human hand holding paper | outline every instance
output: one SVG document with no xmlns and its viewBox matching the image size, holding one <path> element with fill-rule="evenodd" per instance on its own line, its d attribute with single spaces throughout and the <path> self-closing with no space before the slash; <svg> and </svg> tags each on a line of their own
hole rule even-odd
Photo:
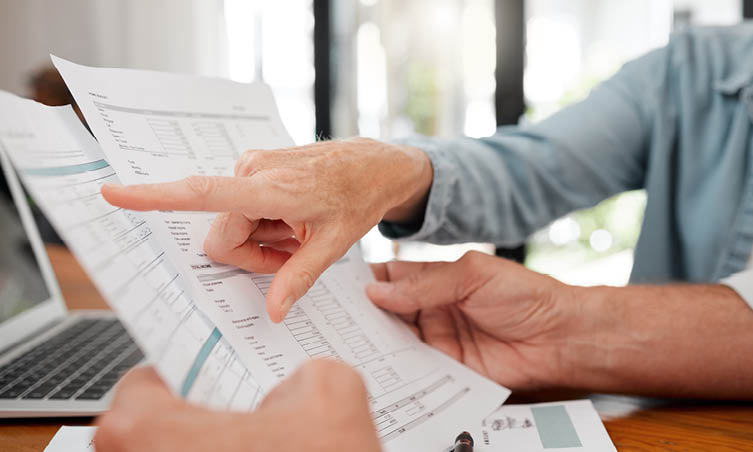
<svg viewBox="0 0 753 452">
<path fill-rule="evenodd" d="M 363 286 L 374 277 L 355 248 L 332 265 L 279 326 L 264 311 L 273 277 L 210 260 L 203 246 L 217 215 L 204 212 L 160 211 L 140 215 L 126 209 L 113 209 L 103 200 L 95 205 L 85 194 L 96 196 L 104 180 L 99 173 L 87 174 L 92 192 L 59 193 L 59 187 L 70 180 L 64 173 L 56 180 L 44 177 L 45 200 L 78 199 L 74 210 L 58 202 L 51 206 L 58 224 L 76 227 L 75 243 L 111 304 L 120 308 L 124 322 L 148 348 L 150 357 L 174 394 L 212 409 L 251 410 L 273 388 L 310 358 L 331 357 L 355 368 L 368 388 L 371 415 L 364 424 L 372 428 L 378 422 L 377 436 L 387 451 L 442 449 L 452 439 L 443 435 L 463 428 L 467 419 L 495 410 L 510 393 L 412 337 L 409 331 L 366 299 Z M 245 85 L 224 80 L 129 70 L 88 68 L 55 60 L 79 102 L 104 154 L 85 161 L 105 163 L 124 185 L 161 184 L 147 189 L 104 189 L 113 202 L 144 210 L 175 208 L 237 212 L 243 207 L 286 209 L 284 219 L 279 212 L 251 217 L 289 225 L 296 243 L 302 233 L 293 220 L 322 223 L 317 232 L 333 229 L 353 232 L 359 224 L 363 228 L 348 239 L 336 233 L 326 238 L 345 248 L 382 215 L 392 221 L 410 221 L 410 212 L 419 212 L 432 178 L 428 158 L 423 152 L 365 140 L 326 143 L 295 149 L 279 119 L 269 88 L 259 84 Z M 228 206 L 210 206 L 211 196 L 198 199 L 183 185 L 173 183 L 191 175 L 224 176 L 209 183 L 215 195 L 223 187 Z M 253 166 L 246 177 L 235 177 L 235 166 L 243 149 L 267 149 L 245 155 Z M 278 250 L 299 253 L 307 243 L 295 249 L 277 239 Z M 281 191 L 291 196 L 279 198 L 298 202 L 293 209 L 276 198 Z M 138 293 L 121 289 L 134 281 L 144 288 Z M 113 229 L 110 216 L 123 220 L 122 229 Z M 309 226 L 302 237 L 313 239 Z M 60 141 L 52 132 L 49 144 Z M 94 248 L 92 237 L 102 240 Z M 110 265 L 112 255 L 120 266 Z M 137 234 L 128 228 L 138 224 Z M 166 197 L 177 190 L 178 197 Z M 235 186 L 245 186 L 243 194 Z"/>
<path fill-rule="evenodd" d="M 267 296 L 267 309 L 272 321 L 280 322 L 296 301 L 305 294 L 323 272 L 384 217 L 398 218 L 421 202 L 431 183 L 431 166 L 426 155 L 416 149 L 393 146 L 367 139 L 356 139 L 348 141 L 324 142 L 291 149 L 247 151 L 236 164 L 235 177 L 195 176 L 169 183 L 122 186 L 105 185 L 102 190 L 105 199 L 114 205 L 132 210 L 171 210 L 220 212 L 205 241 L 205 250 L 212 259 L 254 272 L 277 273 Z"/>
<path fill-rule="evenodd" d="M 455 262 L 392 262 L 373 264 L 372 268 L 378 281 L 367 287 L 367 294 L 377 306 L 401 315 L 425 342 L 487 377 L 502 385 L 516 389 L 528 390 L 554 386 L 562 383 L 558 378 L 569 373 L 561 358 L 564 340 L 571 330 L 570 325 L 577 321 L 576 303 L 572 301 L 572 289 L 548 276 L 531 271 L 516 263 L 477 252 L 470 252 Z"/>
<path fill-rule="evenodd" d="M 258 409 L 250 413 L 242 413 L 214 410 L 188 403 L 175 396 L 162 381 L 153 368 L 137 368 L 128 373 L 119 384 L 110 411 L 97 420 L 98 428 L 95 438 L 97 452 L 117 451 L 121 452 L 151 450 L 170 451 L 202 451 L 211 450 L 234 451 L 276 450 L 283 452 L 304 450 L 311 451 L 351 450 L 377 452 L 381 450 L 373 425 L 365 385 L 356 372 L 344 364 L 329 360 L 315 360 L 305 364 L 268 394 Z"/>
</svg>

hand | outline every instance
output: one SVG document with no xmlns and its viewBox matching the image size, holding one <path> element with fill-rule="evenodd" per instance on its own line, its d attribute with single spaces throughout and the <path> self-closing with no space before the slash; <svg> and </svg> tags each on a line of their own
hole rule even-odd
<svg viewBox="0 0 753 452">
<path fill-rule="evenodd" d="M 320 360 L 308 362 L 269 394 L 258 409 L 250 413 L 237 413 L 213 411 L 186 403 L 172 394 L 152 368 L 138 368 L 133 370 L 120 382 L 110 410 L 97 421 L 98 429 L 94 439 L 97 452 L 183 451 L 188 452 L 198 451 L 249 452 L 273 450 L 282 452 L 350 450 L 355 451 L 375 452 L 380 450 L 370 413 L 364 384 L 355 371 L 341 363 Z"/>
<path fill-rule="evenodd" d="M 296 300 L 304 295 L 324 270 L 346 253 L 349 248 L 383 218 L 394 221 L 408 221 L 419 211 L 431 185 L 432 169 L 427 155 L 418 149 L 391 145 L 368 139 L 354 139 L 343 141 L 322 142 L 292 149 L 247 151 L 236 164 L 235 177 L 217 177 L 195 176 L 172 183 L 123 187 L 107 185 L 101 189 L 105 199 L 113 205 L 133 210 L 182 210 L 222 212 L 215 221 L 205 242 L 205 250 L 212 259 L 254 272 L 277 273 L 267 295 L 267 309 L 272 321 L 280 322 Z"/>
<path fill-rule="evenodd" d="M 367 288 L 368 295 L 378 306 L 400 314 L 423 340 L 498 383 L 516 390 L 531 390 L 552 387 L 610 393 L 624 393 L 666 397 L 753 399 L 753 368 L 749 364 L 753 348 L 753 312 L 745 301 L 728 286 L 698 284 L 614 287 L 587 287 L 569 286 L 512 262 L 472 251 L 455 263 L 426 263 L 392 262 L 372 266 L 378 281 Z"/>
<path fill-rule="evenodd" d="M 415 262 L 389 262 L 372 266 L 378 281 L 367 288 L 368 295 L 377 306 L 402 315 L 411 325 L 424 341 L 500 384 L 515 389 L 532 389 L 557 384 L 554 379 L 562 373 L 560 353 L 567 338 L 570 315 L 569 287 L 549 277 L 533 272 L 513 262 L 476 252 L 470 252 L 456 262 L 419 263 Z"/>
</svg>

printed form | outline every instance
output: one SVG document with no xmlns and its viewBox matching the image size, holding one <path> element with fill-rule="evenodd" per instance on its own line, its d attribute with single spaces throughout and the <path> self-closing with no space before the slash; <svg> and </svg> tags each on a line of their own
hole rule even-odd
<svg viewBox="0 0 753 452">
<path fill-rule="evenodd" d="M 138 214 L 112 207 L 100 195 L 101 184 L 119 181 L 96 142 L 86 130 L 70 107 L 48 107 L 0 91 L 0 148 L 10 156 L 24 184 L 79 261 L 141 349 L 173 390 L 192 401 L 223 409 L 249 410 L 260 401 L 261 388 L 214 326 L 189 297 L 182 278 L 166 258 L 146 223 Z"/>
<path fill-rule="evenodd" d="M 473 435 L 478 451 L 544 452 L 551 449 L 576 452 L 617 452 L 596 410 L 590 400 L 573 400 L 569 401 L 514 405 L 504 405 L 486 417 Z"/>
<path fill-rule="evenodd" d="M 202 326 L 185 328 L 205 332 L 192 343 L 192 353 L 185 353 L 188 366 L 157 365 L 161 373 L 171 372 L 172 386 L 182 393 L 185 380 L 197 361 L 220 353 L 210 353 L 222 344 L 229 357 L 219 356 L 225 364 L 232 358 L 250 376 L 246 379 L 260 390 L 253 403 L 308 358 L 329 357 L 342 360 L 360 372 L 367 384 L 377 432 L 388 450 L 444 448 L 467 423 L 499 408 L 510 392 L 419 341 L 403 323 L 373 306 L 364 293 L 364 285 L 374 277 L 355 248 L 330 268 L 280 325 L 271 323 L 266 313 L 265 296 L 273 275 L 253 274 L 209 260 L 203 252 L 203 240 L 215 215 L 204 213 L 158 212 L 141 215 L 119 211 L 118 218 L 135 218 L 148 242 L 151 255 L 165 272 L 164 280 L 153 286 L 151 299 L 159 299 L 171 280 Z M 78 164 L 100 161 L 125 184 L 172 181 L 192 174 L 232 175 L 236 158 L 247 149 L 276 148 L 293 145 L 280 120 L 270 91 L 265 85 L 236 83 L 225 80 L 142 71 L 87 68 L 53 57 L 107 157 L 103 159 L 95 143 Z M 58 217 L 96 218 L 113 210 L 97 193 L 103 180 L 93 181 L 91 195 L 101 206 L 86 205 L 75 215 L 59 213 Z M 205 365 L 207 371 L 193 373 L 219 383 L 226 367 Z M 103 285 L 124 279 L 120 271 L 100 278 Z M 101 250 L 94 257 L 79 255 L 96 271 Z M 152 275 L 141 266 L 134 280 L 145 280 Z M 36 177 L 28 176 L 43 190 L 54 191 Z M 117 295 L 124 300 L 129 296 L 104 290 L 107 300 Z M 153 318 L 164 314 L 140 310 L 139 315 Z M 155 340 L 133 329 L 134 336 L 143 335 L 145 344 Z M 45 167 L 18 161 L 20 168 Z M 161 302 L 160 309 L 172 309 L 171 303 Z M 51 212 L 60 201 L 59 195 L 50 205 Z M 207 404 L 213 398 L 204 395 Z"/>
<path fill-rule="evenodd" d="M 472 431 L 475 444 L 473 449 L 480 452 L 545 452 L 549 450 L 580 452 L 615 452 L 616 450 L 598 414 L 590 400 L 575 400 L 571 401 L 518 405 L 505 405 L 483 419 L 477 429 Z M 93 450 L 92 438 L 95 433 L 96 427 L 71 427 L 62 426 L 44 452 L 82 452 Z"/>
</svg>

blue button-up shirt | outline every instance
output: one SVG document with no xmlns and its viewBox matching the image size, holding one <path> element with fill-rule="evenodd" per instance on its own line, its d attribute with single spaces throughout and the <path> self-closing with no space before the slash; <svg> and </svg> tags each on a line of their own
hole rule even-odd
<svg viewBox="0 0 753 452">
<path fill-rule="evenodd" d="M 433 164 L 434 178 L 424 219 L 416 226 L 381 223 L 380 228 L 386 236 L 443 243 L 481 241 L 507 246 L 523 243 L 529 235 L 567 212 L 593 205 L 617 192 L 646 188 L 647 205 L 641 234 L 637 243 L 631 282 L 715 282 L 746 268 L 753 243 L 753 25 L 744 24 L 739 26 L 690 29 L 673 35 L 667 46 L 626 64 L 615 76 L 595 88 L 585 100 L 569 107 L 536 124 L 500 128 L 494 136 L 481 139 L 460 138 L 451 140 L 420 137 L 403 141 L 426 150 Z"/>
</svg>

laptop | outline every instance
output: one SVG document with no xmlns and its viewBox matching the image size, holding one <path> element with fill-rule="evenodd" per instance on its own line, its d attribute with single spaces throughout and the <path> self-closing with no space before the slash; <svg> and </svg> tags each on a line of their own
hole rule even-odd
<svg viewBox="0 0 753 452">
<path fill-rule="evenodd" d="M 59 287 L 36 225 L 27 198 L 6 156 L 0 151 L 0 276 L 0 418 L 58 416 L 93 416 L 106 410 L 111 400 L 114 385 L 127 370 L 143 360 L 143 355 L 112 312 L 101 310 L 67 312 Z"/>
</svg>

